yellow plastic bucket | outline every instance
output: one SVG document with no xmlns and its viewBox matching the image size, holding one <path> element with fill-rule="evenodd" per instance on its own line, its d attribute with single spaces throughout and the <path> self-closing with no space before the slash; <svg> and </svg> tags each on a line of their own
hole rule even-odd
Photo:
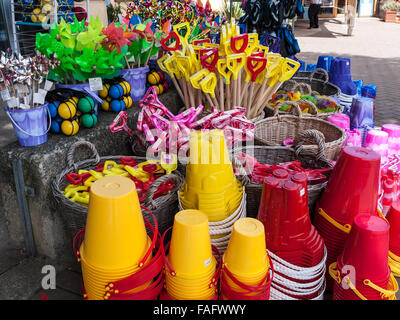
<svg viewBox="0 0 400 320">
<path fill-rule="evenodd" d="M 177 276 L 189 277 L 202 275 L 207 273 L 214 268 L 210 237 L 209 232 L 207 215 L 197 210 L 183 210 L 175 215 L 170 244 L 168 258 L 170 264 Z"/>
<path fill-rule="evenodd" d="M 84 250 L 87 262 L 99 268 L 110 269 L 124 269 L 137 264 L 144 255 L 147 248 L 147 235 L 139 201 L 135 186 L 132 180 L 124 177 L 116 176 L 111 176 L 100 179 L 94 182 L 90 190 L 90 198 L 86 226 L 84 244 Z"/>
<path fill-rule="evenodd" d="M 226 251 L 223 257 L 223 262 L 228 269 L 239 278 L 257 278 L 268 271 L 269 265 L 268 255 L 266 250 L 264 226 L 259 220 L 252 218 L 240 218 L 234 224 L 230 240 Z"/>
<path fill-rule="evenodd" d="M 133 265 L 127 268 L 121 269 L 106 269 L 97 267 L 92 265 L 86 260 L 83 243 L 82 242 L 80 249 L 80 258 L 85 264 L 88 270 L 93 274 L 101 276 L 109 276 L 113 277 L 120 276 L 124 276 L 127 274 L 131 274 L 137 272 L 139 269 L 138 264 Z M 150 248 L 152 241 L 150 237 L 148 237 L 148 242 L 146 252 Z M 145 265 L 151 260 L 152 256 L 152 254 L 150 254 L 146 262 L 145 261 Z"/>
</svg>

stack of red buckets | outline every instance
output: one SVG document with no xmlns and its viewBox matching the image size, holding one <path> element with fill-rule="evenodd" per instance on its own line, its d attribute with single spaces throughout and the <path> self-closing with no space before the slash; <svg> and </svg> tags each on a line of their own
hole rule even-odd
<svg viewBox="0 0 400 320">
<path fill-rule="evenodd" d="M 273 172 L 273 176 L 265 178 L 263 184 L 263 189 L 257 218 L 264 224 L 266 235 L 266 246 L 271 255 L 275 268 L 275 275 L 271 287 L 271 299 L 275 298 L 280 299 L 288 298 L 299 299 L 312 299 L 321 298 L 324 290 L 325 266 L 326 253 L 323 239 L 311 223 L 308 208 L 307 177 L 302 173 L 290 174 L 284 169 L 278 169 Z M 303 277 L 311 274 L 311 278 Z"/>
<path fill-rule="evenodd" d="M 391 273 L 388 261 L 389 241 L 389 224 L 385 219 L 372 215 L 357 215 L 354 220 L 351 231 L 345 243 L 344 250 L 335 262 L 330 265 L 329 272 L 331 276 L 335 281 L 333 291 L 333 300 L 395 300 L 395 294 L 399 288 L 396 280 Z"/>
<path fill-rule="evenodd" d="M 359 147 L 353 147 L 348 146 L 344 147 L 332 172 L 326 188 L 320 199 L 317 203 L 314 218 L 314 224 L 321 235 L 324 239 L 328 251 L 327 266 L 335 262 L 344 249 L 345 241 L 350 231 L 353 221 L 356 216 L 365 214 L 372 216 L 378 216 L 377 210 L 380 166 L 380 155 L 374 151 Z M 332 291 L 333 281 L 331 277 L 327 274 L 327 290 Z"/>
</svg>

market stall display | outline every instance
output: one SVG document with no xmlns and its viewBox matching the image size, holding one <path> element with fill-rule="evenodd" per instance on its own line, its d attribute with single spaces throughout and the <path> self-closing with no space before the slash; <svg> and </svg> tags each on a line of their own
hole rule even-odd
<svg viewBox="0 0 400 320">
<path fill-rule="evenodd" d="M 333 299 L 394 300 L 398 285 L 393 276 L 400 276 L 400 125 L 388 124 L 376 129 L 374 118 L 376 87 L 351 78 L 350 59 L 321 55 L 316 66 L 287 57 L 297 50 L 296 40 L 282 21 L 295 15 L 297 1 L 278 2 L 244 1 L 246 13 L 241 22 L 247 24 L 248 34 L 234 21 L 212 11 L 209 2 L 145 0 L 132 2 L 125 17 L 106 26 L 97 18 L 88 19 L 82 12 L 69 21 L 62 19 L 47 32 L 36 35 L 37 52 L 25 58 L 10 51 L 0 52 L 0 92 L 21 146 L 35 146 L 47 141 L 47 131 L 73 137 L 78 140 L 66 151 L 67 165 L 52 181 L 52 191 L 66 224 L 74 236 L 74 252 L 82 267 L 83 297 L 90 300 L 320 300 L 333 291 Z M 82 128 L 107 131 L 110 145 L 121 135 L 109 134 L 125 131 L 129 136 L 133 154 L 119 155 L 116 149 L 101 158 L 94 145 L 79 138 Z M 158 97 L 169 87 L 176 91 L 184 106 L 167 96 L 163 104 Z M 77 149 L 83 147 L 93 155 L 90 159 L 76 161 Z M 32 9 L 31 19 L 40 22 L 42 13 Z M 111 122 L 107 127 L 97 125 L 101 115 Z M 356 279 L 347 274 L 349 264 L 356 270 Z M 99 108 L 117 113 L 111 123 L 112 115 L 98 112 Z M 39 3 L 43 10 L 52 10 L 44 0 Z"/>
</svg>

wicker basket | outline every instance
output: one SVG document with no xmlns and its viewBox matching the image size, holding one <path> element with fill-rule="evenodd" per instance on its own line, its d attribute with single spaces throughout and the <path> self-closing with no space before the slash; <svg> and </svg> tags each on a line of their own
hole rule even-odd
<svg viewBox="0 0 400 320">
<path fill-rule="evenodd" d="M 315 91 L 322 95 L 334 97 L 339 97 L 341 93 L 340 88 L 333 84 L 329 82 L 329 75 L 327 71 L 323 69 L 318 68 L 311 72 L 307 72 L 303 71 L 298 72 L 288 81 L 282 84 L 281 88 L 285 91 L 287 86 L 291 87 L 293 86 L 292 81 L 300 82 L 305 83 L 311 86 L 312 91 Z"/>
<path fill-rule="evenodd" d="M 315 130 L 306 130 L 301 136 L 298 145 L 294 148 L 279 146 L 251 146 L 233 151 L 236 155 L 242 153 L 247 153 L 256 158 L 261 164 L 279 164 L 284 162 L 297 161 L 301 161 L 303 168 L 315 169 L 332 167 L 333 165 L 325 156 L 324 144 L 321 137 L 319 135 Z M 242 183 L 246 186 L 247 202 L 247 216 L 255 218 L 257 216 L 262 190 L 262 185 L 251 183 L 249 179 L 242 179 Z M 308 204 L 311 215 L 314 211 L 315 205 L 327 183 L 327 182 L 315 185 L 308 185 Z M 316 153 L 305 150 L 302 146 L 304 141 L 312 139 L 316 141 L 318 145 L 318 152 Z M 241 166 L 239 160 L 236 159 L 235 164 L 237 166 Z M 241 168 L 241 174 L 243 175 L 244 168 Z M 329 177 L 330 173 L 326 173 L 327 177 Z"/>
<path fill-rule="evenodd" d="M 92 143 L 85 141 L 79 141 L 72 145 L 67 154 L 67 161 L 68 167 L 59 174 L 52 183 L 52 188 L 53 194 L 57 201 L 61 206 L 63 215 L 70 230 L 73 236 L 85 226 L 88 208 L 80 205 L 65 197 L 62 191 L 70 183 L 65 177 L 66 174 L 76 172 L 81 169 L 89 170 L 94 168 L 101 162 L 111 160 L 119 163 L 121 156 L 110 156 L 100 157 L 95 147 Z M 184 182 L 183 176 L 176 170 L 174 173 L 158 178 L 149 189 L 143 205 L 151 210 L 154 214 L 157 220 L 160 232 L 163 232 L 173 224 L 174 215 L 178 212 L 178 203 L 177 192 Z M 168 194 L 153 200 L 154 194 L 160 185 L 167 180 L 173 180 L 175 185 L 173 190 Z M 90 149 L 93 155 L 92 159 L 75 162 L 74 157 L 75 150 L 80 147 L 85 147 Z M 143 210 L 144 217 L 150 221 L 152 220 L 147 211 Z M 145 162 L 145 158 L 134 156 L 136 161 Z"/>
<path fill-rule="evenodd" d="M 274 116 L 269 118 L 264 119 L 256 123 L 255 128 L 255 142 L 257 145 L 282 146 L 284 141 L 288 139 L 298 139 L 303 131 L 311 129 L 318 130 L 320 134 L 323 138 L 326 156 L 328 159 L 335 160 L 338 156 L 346 137 L 344 130 L 329 122 L 312 116 L 303 116 L 298 105 L 294 104 L 290 111 L 296 111 L 298 115 L 278 115 L 278 107 L 274 111 Z M 318 147 L 314 145 L 306 145 L 306 149 L 314 152 L 318 152 Z"/>
</svg>

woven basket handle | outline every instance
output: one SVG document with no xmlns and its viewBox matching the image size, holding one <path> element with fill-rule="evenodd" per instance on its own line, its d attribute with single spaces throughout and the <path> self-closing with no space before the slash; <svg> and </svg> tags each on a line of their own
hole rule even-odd
<svg viewBox="0 0 400 320">
<path fill-rule="evenodd" d="M 285 86 L 287 89 L 287 91 L 293 92 L 293 88 L 298 84 L 295 80 L 290 79 L 290 80 L 285 81 Z"/>
<path fill-rule="evenodd" d="M 318 151 L 316 155 L 316 159 L 319 160 L 325 158 L 326 158 L 325 151 L 325 138 L 323 134 L 319 131 L 314 129 L 309 129 L 311 130 L 306 130 L 300 134 L 300 135 L 297 142 L 296 140 L 294 144 L 295 153 L 296 151 L 296 156 L 299 156 L 302 152 L 306 152 L 308 150 L 304 150 L 304 149 L 303 145 L 307 143 L 308 145 L 310 140 L 312 140 L 316 143 L 318 147 Z"/>
<path fill-rule="evenodd" d="M 100 157 L 97 151 L 97 150 L 93 144 L 87 141 L 76 141 L 70 148 L 67 154 L 67 161 L 68 167 L 74 167 L 77 171 L 77 167 L 74 158 L 74 154 L 77 148 L 84 146 L 90 149 L 95 159 L 95 164 L 98 164 L 100 161 Z"/>
<path fill-rule="evenodd" d="M 172 174 L 162 176 L 155 180 L 153 184 L 150 186 L 146 196 L 145 202 L 145 206 L 150 208 L 151 210 L 155 210 L 157 209 L 157 205 L 155 201 L 153 199 L 155 192 L 157 191 L 161 184 L 169 180 L 173 180 L 174 184 L 174 189 L 169 192 L 169 194 L 177 192 L 180 187 L 182 183 L 182 179 L 177 175 L 172 173 Z"/>
<path fill-rule="evenodd" d="M 292 92 L 301 91 L 299 92 L 303 95 L 308 94 L 306 95 L 311 95 L 312 91 L 312 90 L 311 86 L 306 83 L 302 82 L 298 82 L 300 83 L 296 83 L 296 85 L 294 85 L 291 91 Z M 303 88 L 307 90 L 305 91 L 301 90 L 304 89 Z"/>
<path fill-rule="evenodd" d="M 238 174 L 237 177 L 243 186 L 246 186 L 250 184 L 251 182 L 251 181 L 247 175 L 246 171 L 243 166 L 241 162 L 233 155 L 232 159 L 232 163 L 234 167 L 238 170 Z"/>
<path fill-rule="evenodd" d="M 311 83 L 314 79 L 313 79 L 315 74 L 317 73 L 321 73 L 324 74 L 325 78 L 326 79 L 322 80 L 324 84 L 328 82 L 329 76 L 328 72 L 325 69 L 319 68 L 315 69 L 310 75 L 310 79 Z"/>
<path fill-rule="evenodd" d="M 318 110 L 316 106 L 312 101 L 306 100 L 299 100 L 301 101 L 297 101 L 299 105 L 302 104 L 306 104 L 310 106 L 312 110 L 312 112 L 309 112 L 313 115 L 317 115 L 318 114 Z"/>
<path fill-rule="evenodd" d="M 293 110 L 295 110 L 297 114 L 297 115 L 300 119 L 302 117 L 302 113 L 300 108 L 297 102 L 293 101 L 283 101 L 276 106 L 274 110 L 274 114 L 273 115 L 278 117 L 279 119 L 279 111 L 280 107 L 281 107 L 288 104 L 289 105 L 293 106 L 295 108 L 290 108 L 290 110 L 292 113 L 293 115 Z"/>
</svg>

